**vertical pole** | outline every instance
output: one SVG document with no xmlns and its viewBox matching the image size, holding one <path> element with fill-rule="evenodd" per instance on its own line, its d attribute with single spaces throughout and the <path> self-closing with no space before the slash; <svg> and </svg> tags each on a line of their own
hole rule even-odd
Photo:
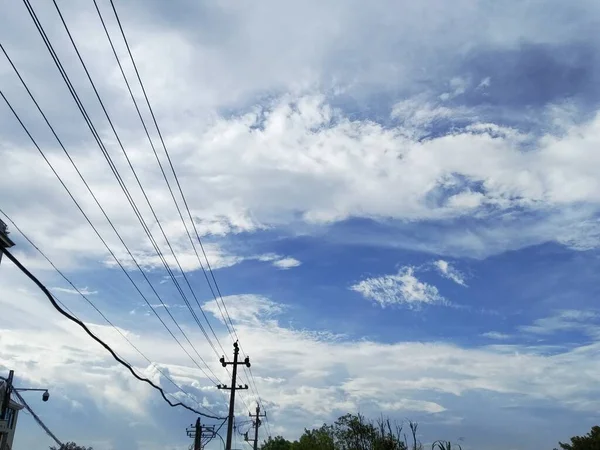
<svg viewBox="0 0 600 450">
<path fill-rule="evenodd" d="M 232 383 L 230 387 L 220 384 L 216 387 L 220 389 L 226 389 L 231 390 L 230 400 L 228 421 L 227 438 L 225 450 L 231 450 L 233 431 L 234 412 L 235 402 L 235 391 L 237 390 L 248 389 L 248 385 L 241 386 L 243 385 L 236 386 L 237 376 L 237 366 L 242 364 L 251 367 L 250 361 L 247 355 L 243 362 L 238 362 L 239 350 L 238 342 L 234 342 L 234 357 L 233 362 L 226 362 L 224 356 L 219 359 L 223 367 L 229 365 L 233 365 L 232 379 Z"/>
<path fill-rule="evenodd" d="M 249 417 L 257 419 L 253 422 L 254 428 L 253 450 L 257 450 L 258 448 L 258 434 L 259 428 L 262 424 L 261 417 L 266 417 L 266 413 L 261 414 L 260 411 L 260 406 L 258 402 L 257 403 L 256 410 L 256 414 L 249 413 Z"/>
<path fill-rule="evenodd" d="M 4 397 L 2 400 L 2 406 L 0 414 L 0 420 L 6 420 L 7 412 L 10 405 L 10 400 L 11 396 L 12 386 L 14 375 L 14 371 L 10 369 L 9 375 L 5 382 L 5 388 Z M 0 435 L 0 450 L 6 450 L 7 445 L 8 433 L 4 433 Z"/>
<path fill-rule="evenodd" d="M 231 450 L 233 431 L 233 427 L 235 399 L 236 384 L 238 359 L 239 351 L 239 346 L 236 341 L 234 344 L 234 355 L 233 364 L 232 379 L 230 400 L 228 422 L 228 428 L 226 446 L 226 450 Z"/>
<path fill-rule="evenodd" d="M 0 263 L 4 252 L 1 250 L 14 246 L 14 242 L 8 237 L 8 233 L 9 234 L 7 225 L 0 219 Z"/>
<path fill-rule="evenodd" d="M 257 402 L 256 411 L 255 434 L 254 439 L 254 450 L 258 450 L 258 431 L 261 424 L 260 417 L 260 407 L 258 403 Z"/>
<path fill-rule="evenodd" d="M 237 342 L 233 342 L 233 362 L 229 362 L 225 361 L 225 356 L 221 356 L 221 365 L 224 367 L 233 366 L 233 373 L 231 376 L 231 388 L 220 383 L 217 387 L 220 389 L 227 389 L 231 390 L 231 395 L 229 398 L 229 414 L 227 426 L 227 442 L 225 445 L 225 450 L 231 450 L 231 441 L 233 437 L 233 420 L 235 405 L 235 391 L 239 389 L 248 389 L 248 385 L 241 386 L 243 385 L 236 386 L 237 378 L 237 367 L 240 363 L 250 368 L 250 358 L 246 357 L 243 362 L 238 362 L 238 358 L 240 351 L 240 347 Z"/>
<path fill-rule="evenodd" d="M 5 380 L 6 386 L 2 406 L 0 417 L 0 420 L 5 420 L 7 411 L 9 407 L 12 388 L 12 384 L 14 375 L 14 371 L 10 369 L 9 375 L 6 381 Z"/>
<path fill-rule="evenodd" d="M 194 450 L 201 450 L 201 439 L 202 431 L 201 427 L 200 418 L 198 417 L 196 421 L 195 427 L 194 446 Z"/>
</svg>

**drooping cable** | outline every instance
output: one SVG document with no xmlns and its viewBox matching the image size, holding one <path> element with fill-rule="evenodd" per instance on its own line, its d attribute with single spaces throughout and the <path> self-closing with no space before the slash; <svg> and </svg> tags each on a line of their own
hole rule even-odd
<svg viewBox="0 0 600 450">
<path fill-rule="evenodd" d="M 93 230 L 122 271 L 155 315 L 173 338 L 187 355 L 209 380 L 213 381 L 211 378 L 189 353 L 169 328 L 143 293 L 95 226 L 75 198 L 53 166 L 39 146 L 9 101 L 0 89 L 0 95 L 7 105 L 46 163 L 50 168 L 57 179 L 61 184 Z M 9 57 L 1 43 L 0 44 L 0 50 L 2 50 L 16 72 L 28 93 L 63 150 L 71 162 L 77 173 L 118 238 L 132 260 L 168 314 L 201 360 L 205 363 L 181 327 L 173 316 L 137 261 L 117 230 L 83 176 L 74 162 L 42 110 L 16 68 Z M 209 370 L 217 380 L 219 379 L 207 365 Z"/>
<path fill-rule="evenodd" d="M 192 216 L 176 172 L 165 143 L 153 109 L 151 105 L 144 85 L 140 75 L 117 11 L 113 1 L 110 0 L 111 6 L 113 10 L 117 23 L 125 44 L 144 97 L 167 159 L 177 185 L 190 221 L 192 225 L 212 279 L 214 283 L 226 313 L 229 319 L 229 323 L 223 314 L 213 287 L 209 279 L 203 264 L 196 249 L 185 221 L 182 215 L 171 189 L 171 193 L 178 210 L 181 219 L 189 236 L 203 272 L 204 272 L 208 285 L 219 309 L 230 334 L 233 332 L 229 329 L 229 324 L 233 327 L 233 324 L 229 315 L 215 279 L 212 269 Z M 117 55 L 113 48 L 113 52 L 118 61 L 120 61 Z M 163 174 L 169 186 L 168 180 L 163 170 Z M 239 341 L 236 333 L 236 338 L 231 340 Z M 98 13 L 102 20 L 101 14 L 97 8 Z M 121 72 L 127 83 L 126 76 Z M 156 155 L 158 161 L 162 168 L 160 161 Z M 105 27 L 106 34 L 109 34 Z M 140 113 L 141 121 L 143 120 Z"/>
<path fill-rule="evenodd" d="M 225 441 L 219 432 L 221 432 L 220 431 L 227 421 L 228 420 L 224 420 L 219 427 L 215 430 L 214 435 L 218 436 L 221 440 L 223 444 L 223 445 L 224 450 L 226 446 Z"/>
<path fill-rule="evenodd" d="M 213 296 L 233 341 L 240 341 L 225 303 L 215 276 L 206 253 L 182 188 L 171 158 L 168 151 L 155 115 L 147 94 L 126 36 L 113 0 L 109 0 L 111 5 L 120 31 L 126 46 L 128 54 L 130 58 L 148 108 L 163 148 L 171 169 L 186 210 L 207 265 L 210 274 L 219 298 L 218 299 L 213 289 L 192 241 L 192 245 L 197 256 Z M 264 410 L 264 405 L 258 391 L 253 373 L 250 370 L 249 384 Z M 226 319 L 219 305 L 219 299 L 221 302 L 225 311 Z M 270 425 L 267 417 L 266 424 L 270 435 Z M 240 342 L 240 349 L 242 352 L 243 356 L 247 356 L 243 349 Z M 118 58 L 113 46 L 114 55 Z M 186 231 L 189 233 L 186 225 Z M 185 223 L 182 216 L 182 221 Z"/>
<path fill-rule="evenodd" d="M 114 56 L 131 98 L 146 135 L 177 210 L 179 216 L 184 226 L 187 235 L 208 285 L 215 300 L 220 313 L 231 336 L 231 331 L 223 313 L 221 306 L 217 300 L 214 290 L 204 266 L 201 260 L 187 225 L 172 189 L 149 132 L 129 83 L 128 79 L 124 71 L 119 57 L 115 49 L 114 44 L 96 0 L 93 0 L 98 15 L 108 40 Z M 113 10 L 135 71 L 147 104 L 168 159 L 181 193 L 181 188 L 165 145 L 152 108 L 149 102 L 145 89 L 134 60 L 126 37 L 122 28 L 118 14 L 113 4 Z M 188 208 L 188 215 L 194 226 L 195 225 Z M 202 251 L 206 259 L 206 253 L 202 246 Z M 226 354 L 222 346 L 221 349 Z M 185 197 L 182 197 L 185 203 Z"/>
<path fill-rule="evenodd" d="M 94 0 L 96 10 L 106 35 L 112 51 L 133 103 L 155 157 L 184 227 L 189 240 L 217 306 L 233 342 L 239 340 L 233 337 L 232 331 L 224 314 L 219 302 L 197 250 L 187 225 L 165 172 L 143 117 L 124 71 L 119 57 L 116 51 L 111 37 L 101 12 L 96 1 Z M 129 52 L 148 106 L 153 116 L 154 114 L 145 93 L 145 89 L 130 51 L 128 43 L 121 27 L 124 40 Z M 210 270 L 212 270 L 198 233 L 186 202 L 186 207 L 189 217 L 192 222 L 206 261 Z M 227 359 L 227 354 L 222 346 L 202 308 L 200 308 L 218 344 L 223 352 L 223 354 Z M 175 176 L 177 177 L 169 155 L 164 144 L 161 133 L 155 118 L 153 117 L 156 126 L 168 159 Z M 256 397 L 260 399 L 255 383 L 250 382 L 250 386 L 255 393 Z M 244 405 L 248 409 L 250 409 L 242 396 L 237 397 Z M 178 179 L 176 179 L 179 189 L 185 202 Z M 225 369 L 229 376 L 232 376 L 228 369 Z M 117 14 L 116 17 L 120 27 L 120 21 Z M 221 302 L 226 309 L 226 307 L 221 296 Z M 227 313 L 229 320 L 231 324 L 231 319 Z"/>
<path fill-rule="evenodd" d="M 83 68 L 111 128 L 118 144 L 131 170 L 143 196 L 160 230 L 183 277 L 203 316 L 219 346 L 223 349 L 213 328 L 197 297 L 195 292 L 167 236 L 151 202 L 126 151 L 109 114 L 84 61 L 61 11 L 56 0 L 52 0 L 54 5 L 71 43 Z M 198 324 L 206 338 L 218 356 L 218 354 L 203 326 Z M 176 282 L 176 277 L 171 278 Z"/>
<path fill-rule="evenodd" d="M 168 399 L 164 390 L 147 378 L 140 376 L 134 371 L 132 366 L 117 355 L 111 347 L 95 335 L 84 323 L 61 308 L 55 300 L 49 290 L 42 284 L 40 280 L 31 273 L 27 268 L 22 265 L 20 261 L 5 248 L 0 248 L 3 254 L 9 259 L 29 278 L 41 289 L 50 301 L 53 307 L 66 318 L 80 326 L 87 334 L 109 352 L 114 359 L 122 365 L 126 367 L 133 376 L 140 381 L 147 383 L 155 389 L 159 391 L 164 400 L 172 407 L 176 407 L 180 406 L 201 416 L 217 420 L 222 420 L 225 418 L 210 415 L 203 413 L 180 402 L 174 403 Z"/>
<path fill-rule="evenodd" d="M 155 367 L 161 375 L 171 383 L 174 387 L 211 414 L 216 414 L 204 406 L 195 398 L 181 387 L 166 373 L 156 364 L 151 361 L 108 317 L 62 272 L 45 253 L 41 250 L 7 214 L 0 208 L 0 212 L 32 247 L 36 250 L 71 287 L 113 328 L 133 349 L 153 367 Z M 75 317 L 75 314 L 54 295 L 55 300 L 68 312 Z"/>
<path fill-rule="evenodd" d="M 96 129 L 68 76 L 65 70 L 32 6 L 29 0 L 23 0 L 26 7 L 52 58 L 68 88 L 68 89 L 93 136 L 107 162 L 121 189 L 126 197 L 136 216 L 164 266 L 197 324 L 209 342 L 214 351 L 218 354 L 200 322 L 186 296 L 161 252 L 149 229 L 119 173 L 99 134 Z M 198 358 L 202 358 L 198 353 Z"/>
</svg>

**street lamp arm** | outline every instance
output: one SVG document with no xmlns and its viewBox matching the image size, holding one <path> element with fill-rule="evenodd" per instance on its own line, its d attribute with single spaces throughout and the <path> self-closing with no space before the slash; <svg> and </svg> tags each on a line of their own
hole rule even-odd
<svg viewBox="0 0 600 450">
<path fill-rule="evenodd" d="M 48 392 L 48 389 L 36 388 L 13 388 L 14 391 L 22 392 L 27 391 L 33 391 L 44 392 Z"/>
</svg>

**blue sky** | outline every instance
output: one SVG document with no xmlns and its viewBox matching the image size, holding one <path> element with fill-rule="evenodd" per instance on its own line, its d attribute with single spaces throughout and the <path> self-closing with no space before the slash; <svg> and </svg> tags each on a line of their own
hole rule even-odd
<svg viewBox="0 0 600 450">
<path fill-rule="evenodd" d="M 281 434 L 289 438 L 349 411 L 420 422 L 420 440 L 459 439 L 464 449 L 545 449 L 598 423 L 600 311 L 597 307 L 600 229 L 600 120 L 598 3 L 547 1 L 374 1 L 232 2 L 119 0 L 115 2 L 192 214 L 244 350 L 250 355 L 257 387 L 270 419 L 260 436 Z M 150 365 L 71 288 L 11 225 L 15 254 L 70 308 L 133 365 L 179 400 L 226 414 L 225 399 L 191 359 L 198 359 L 132 262 L 36 110 L 5 59 L 0 58 L 0 87 L 31 131 L 57 171 L 155 310 L 194 357 L 185 355 L 121 271 L 3 103 L 0 107 L 1 208 L 151 361 Z M 156 393 L 134 379 L 81 331 L 58 315 L 31 283 L 5 260 L 0 268 L 0 370 L 14 369 L 20 385 L 51 387 L 52 401 L 45 404 L 32 395 L 31 405 L 58 436 L 103 450 L 188 448 L 185 428 L 196 419 L 189 411 L 169 408 Z M 15 4 L 0 13 L 0 39 L 86 180 L 172 314 L 220 382 L 227 382 L 216 353 L 206 340 L 153 249 L 60 78 L 24 6 Z M 232 342 L 143 131 L 92 2 L 58 1 L 59 5 L 140 180 L 206 316 L 206 321 L 182 278 L 183 288 L 204 328 L 208 322 L 227 352 Z M 39 0 L 31 1 L 124 181 L 174 272 L 180 273 L 78 61 L 53 5 Z M 98 1 L 140 105 L 141 92 L 108 2 Z M 14 449 L 42 448 L 53 442 L 23 414 Z M 235 405 L 241 428 L 256 395 L 249 391 Z M 162 163 L 169 167 L 154 129 L 150 131 Z M 157 367 L 188 393 L 177 392 Z"/>
</svg>

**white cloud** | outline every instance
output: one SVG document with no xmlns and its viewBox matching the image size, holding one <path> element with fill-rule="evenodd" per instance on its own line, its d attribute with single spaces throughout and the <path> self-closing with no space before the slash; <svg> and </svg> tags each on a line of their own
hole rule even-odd
<svg viewBox="0 0 600 450">
<path fill-rule="evenodd" d="M 249 259 L 256 259 L 263 262 L 271 262 L 274 267 L 284 270 L 299 266 L 302 264 L 301 261 L 289 256 L 282 256 L 275 253 L 269 253 L 265 254 L 259 255 L 253 258 L 246 258 Z"/>
<path fill-rule="evenodd" d="M 94 295 L 98 293 L 98 291 L 97 290 L 93 291 L 88 289 L 87 287 L 83 288 L 78 288 L 79 292 L 77 290 L 69 288 L 54 287 L 50 289 L 56 291 L 57 291 L 65 293 L 79 295 L 80 293 L 84 295 Z"/>
<path fill-rule="evenodd" d="M 600 316 L 596 311 L 566 310 L 562 310 L 551 316 L 537 319 L 530 325 L 520 327 L 520 331 L 540 335 L 549 335 L 563 331 L 575 330 L 587 334 L 594 336 L 600 336 L 598 329 L 598 320 Z"/>
<path fill-rule="evenodd" d="M 511 336 L 508 334 L 498 332 L 494 331 L 489 331 L 491 332 L 486 332 L 480 335 L 482 336 L 490 339 L 499 340 L 505 340 L 510 338 Z"/>
<path fill-rule="evenodd" d="M 446 408 L 436 403 L 424 401 L 405 399 L 394 402 L 380 402 L 379 405 L 383 411 L 422 411 L 428 413 L 438 413 L 446 411 Z"/>
<path fill-rule="evenodd" d="M 598 222 L 591 217 L 600 207 L 600 185 L 591 168 L 599 158 L 595 149 L 600 137 L 600 116 L 559 136 L 548 134 L 537 140 L 532 151 L 520 151 L 524 140 L 533 139 L 512 130 L 483 124 L 424 140 L 413 135 L 435 117 L 463 117 L 462 112 L 454 110 L 432 112 L 427 105 L 417 102 L 411 115 L 419 124 L 389 128 L 370 121 L 353 120 L 329 106 L 321 95 L 298 96 L 284 96 L 265 107 L 258 107 L 240 116 L 218 117 L 198 129 L 171 135 L 176 167 L 186 167 L 179 176 L 185 191 L 202 190 L 204 196 L 188 196 L 191 209 L 197 223 L 218 219 L 220 230 L 200 229 L 207 234 L 205 245 L 212 267 L 230 267 L 248 257 L 227 252 L 227 235 L 272 227 L 293 227 L 300 220 L 316 227 L 354 217 L 406 221 L 433 221 L 459 217 L 477 218 L 480 231 L 461 240 L 458 229 L 436 235 L 437 251 L 451 251 L 442 244 L 447 241 L 459 241 L 462 251 L 477 255 L 552 239 L 578 249 L 597 247 Z M 66 194 L 37 155 L 11 144 L 1 150 L 7 169 L 0 183 L 0 188 L 30 195 L 41 201 L 24 203 L 20 195 L 7 198 L 4 208 L 63 267 L 91 260 L 111 261 L 109 255 L 71 203 L 63 203 Z M 96 170 L 104 165 L 93 147 L 82 147 L 76 161 L 126 241 L 144 267 L 154 268 L 162 266 L 126 201 L 107 172 Z M 141 144 L 130 151 L 140 176 L 144 180 L 156 211 L 185 271 L 200 266 L 164 184 Z M 112 247 L 128 266 L 132 264 L 101 214 L 74 177 L 67 161 L 50 146 L 51 158 Z M 518 207 L 540 220 L 531 220 L 517 233 L 508 218 L 493 220 L 498 214 Z M 484 188 L 476 193 L 468 185 L 445 197 L 448 178 L 457 177 L 470 183 L 478 183 Z M 150 228 L 171 267 L 176 265 L 157 227 Z M 151 217 L 133 186 L 132 191 L 147 220 Z M 34 180 L 30 177 L 33 172 L 41 174 Z M 389 195 L 400 190 L 403 195 Z"/>
<path fill-rule="evenodd" d="M 452 89 L 451 92 L 446 92 L 440 95 L 439 97 L 442 101 L 446 101 L 452 99 L 465 93 L 469 85 L 469 81 L 463 78 L 457 77 L 451 79 L 448 86 Z"/>
<path fill-rule="evenodd" d="M 488 76 L 488 77 L 483 78 L 479 84 L 478 83 L 477 89 L 483 89 L 491 86 L 491 77 Z"/>
<path fill-rule="evenodd" d="M 464 275 L 460 271 L 454 267 L 448 262 L 440 259 L 433 263 L 437 270 L 443 277 L 451 280 L 458 284 L 466 287 L 467 286 L 464 279 Z"/>
<path fill-rule="evenodd" d="M 267 404 L 271 422 L 290 436 L 297 435 L 307 423 L 296 423 L 288 418 L 310 413 L 315 421 L 331 420 L 341 411 L 359 411 L 375 417 L 384 408 L 391 414 L 402 418 L 418 412 L 441 415 L 454 411 L 459 403 L 458 397 L 478 391 L 482 411 L 486 409 L 487 399 L 501 395 L 513 398 L 552 402 L 574 411 L 594 411 L 595 405 L 588 399 L 600 394 L 596 374 L 600 372 L 600 346 L 597 342 L 548 354 L 542 350 L 517 345 L 497 347 L 467 348 L 447 343 L 401 341 L 383 343 L 370 340 L 332 339 L 319 333 L 284 326 L 276 317 L 286 309 L 273 301 L 257 295 L 241 295 L 224 298 L 243 346 L 250 356 L 259 391 Z M 0 306 L 10 306 L 10 314 L 0 322 L 0 354 L 4 367 L 13 367 L 27 384 L 50 386 L 58 402 L 61 390 L 69 394 L 65 402 L 93 403 L 103 415 L 96 420 L 103 421 L 106 417 L 135 416 L 138 422 L 149 425 L 161 419 L 162 409 L 151 413 L 161 402 L 156 393 L 131 378 L 127 372 L 119 368 L 103 349 L 85 337 L 78 328 L 60 318 L 38 291 L 22 292 L 18 304 L 13 303 L 14 285 L 25 280 L 12 267 L 3 264 L 1 274 Z M 156 364 L 201 402 L 218 411 L 226 411 L 226 403 L 214 387 L 174 344 L 166 333 L 157 331 L 154 317 L 136 320 L 137 331 L 121 330 L 156 363 L 149 366 L 112 328 L 93 324 L 93 329 L 141 371 L 174 393 L 174 388 L 156 371 Z M 198 345 L 200 353 L 219 377 L 226 376 L 209 345 Z M 560 315 L 571 320 L 587 320 L 592 314 L 570 311 Z M 214 301 L 204 305 L 205 310 L 220 318 L 220 313 Z M 187 329 L 191 340 L 200 343 L 205 341 L 199 331 Z M 240 399 L 250 405 L 254 399 L 251 392 L 240 393 Z M 222 344 L 230 340 L 223 327 L 217 330 Z M 238 414 L 248 414 L 241 401 Z M 10 330 L 6 329 L 7 321 L 17 326 Z M 242 371 L 240 382 L 246 383 L 246 374 Z M 111 385 L 99 392 L 98 386 Z M 191 402 L 187 396 L 177 398 Z M 49 426 L 55 425 L 49 416 Z"/>
<path fill-rule="evenodd" d="M 591 115 L 585 124 L 572 119 L 579 114 L 559 112 L 550 126 L 528 134 L 493 123 L 482 123 L 475 108 L 439 104 L 439 91 L 413 97 L 425 84 L 450 81 L 448 96 L 460 100 L 478 78 L 446 73 L 477 52 L 514 50 L 528 41 L 542 47 L 583 41 L 597 43 L 589 18 L 598 16 L 598 2 L 583 2 L 575 15 L 566 2 L 512 2 L 503 9 L 470 0 L 368 3 L 351 0 L 288 2 L 269 0 L 257 4 L 184 2 L 166 12 L 163 2 L 123 2 L 121 13 L 145 83 L 213 267 L 231 267 L 249 257 L 228 243 L 233 235 L 271 229 L 294 234 L 297 227 L 315 229 L 352 217 L 399 223 L 444 224 L 466 217 L 476 222 L 470 229 L 433 232 L 433 239 L 417 236 L 417 245 L 397 235 L 385 245 L 412 246 L 438 254 L 480 256 L 554 240 L 577 250 L 598 248 L 599 161 L 600 117 Z M 262 298 L 239 296 L 231 308 L 261 370 L 284 381 L 284 390 L 264 382 L 275 411 L 281 404 L 293 411 L 315 408 L 327 415 L 335 405 L 347 409 L 364 403 L 451 408 L 446 399 L 425 398 L 425 394 L 483 391 L 546 399 L 569 408 L 592 410 L 598 384 L 597 344 L 553 356 L 495 349 L 468 349 L 445 344 L 350 342 L 282 327 L 272 317 L 281 306 Z M 6 290 L 0 299 L 10 315 L 0 320 L 8 329 L 0 333 L 2 360 L 39 382 L 62 386 L 72 395 L 111 411 L 98 417 L 103 423 L 116 410 L 147 411 L 152 400 L 112 366 L 106 355 L 62 322 L 47 323 L 53 312 L 43 301 L 33 303 L 31 291 Z M 0 109 L 3 206 L 62 269 L 96 270 L 99 262 L 109 261 L 108 254 L 4 109 Z M 65 103 L 65 90 L 35 34 L 23 32 L 32 26 L 24 8 L 7 8 L 0 21 L 6 45 L 126 242 L 149 270 L 162 267 L 141 229 L 73 109 Z M 196 270 L 199 265 L 140 129 L 91 4 L 65 0 L 68 21 L 157 212 L 185 270 Z M 0 82 L 83 207 L 117 253 L 131 267 L 121 245 L 38 120 L 10 71 L 0 69 Z M 362 287 L 373 296 L 413 305 L 442 300 L 438 290 L 407 271 Z M 208 382 L 189 370 L 169 339 L 143 329 L 136 341 L 177 374 L 185 386 L 207 388 Z M 407 99 L 393 107 L 391 125 L 386 111 L 378 124 L 368 104 L 356 117 L 331 106 L 393 91 Z M 38 1 L 44 23 L 70 74 L 79 72 L 51 5 Z M 118 157 L 115 161 L 170 265 L 175 265 L 125 164 Z M 557 322 L 535 322 L 528 331 L 539 335 L 584 321 L 564 316 Z M 48 268 L 21 243 L 19 252 L 32 268 Z M 97 125 L 113 156 L 120 153 L 99 119 Z M 434 124 L 472 123 L 431 136 Z M 346 384 L 338 389 L 318 384 L 326 376 Z M 455 175 L 465 182 L 447 190 L 444 181 Z M 399 370 L 398 354 L 411 362 Z M 480 90 L 491 85 L 488 76 L 479 83 Z M 96 392 L 116 380 L 105 395 Z M 388 399 L 390 379 L 397 389 Z M 84 80 L 78 88 L 88 101 Z M 343 93 L 337 98 L 325 97 L 325 92 Z M 136 316 L 136 327 L 150 319 Z M 286 255 L 270 263 L 285 265 Z M 25 300 L 14 304 L 15 291 Z M 110 328 L 98 330 L 111 338 Z M 246 249 L 252 256 L 262 249 Z"/>
<path fill-rule="evenodd" d="M 170 308 L 168 309 L 178 308 L 183 309 L 187 308 L 186 305 L 163 303 L 165 304 L 151 304 L 152 309 L 153 308 Z M 146 307 L 148 306 L 144 304 L 140 304 L 141 307 Z"/>
<path fill-rule="evenodd" d="M 290 257 L 286 257 L 278 260 L 273 263 L 274 266 L 279 268 L 282 269 L 289 269 L 294 267 L 298 267 L 302 263 L 300 261 L 294 258 Z"/>
<path fill-rule="evenodd" d="M 461 50 L 475 45 L 478 51 L 513 49 L 527 37 L 540 45 L 579 39 L 572 24 L 562 29 L 560 40 L 546 10 L 514 1 L 511 14 L 494 10 L 494 24 L 489 24 L 489 7 L 464 0 L 451 7 L 438 0 L 410 7 L 387 0 L 378 6 L 350 5 L 339 1 L 326 5 L 313 0 L 285 7 L 270 1 L 254 9 L 223 4 L 202 12 L 209 25 L 189 28 L 186 18 L 198 12 L 196 5 L 166 21 L 162 7 L 133 2 L 123 6 L 131 43 L 193 213 L 199 232 L 214 239 L 211 257 L 214 267 L 228 267 L 243 260 L 244 255 L 228 254 L 223 237 L 296 223 L 297 219 L 322 224 L 354 217 L 406 220 L 432 220 L 474 215 L 485 218 L 486 208 L 503 211 L 515 207 L 543 215 L 551 211 L 568 221 L 568 227 L 542 217 L 519 237 L 513 228 L 505 239 L 491 239 L 504 230 L 497 220 L 487 224 L 481 234 L 461 243 L 482 254 L 497 246 L 528 245 L 541 239 L 558 241 L 575 248 L 596 248 L 598 228 L 590 213 L 576 219 L 565 209 L 585 204 L 598 211 L 598 182 L 592 169 L 597 161 L 598 117 L 578 125 L 572 121 L 557 134 L 552 126 L 540 137 L 519 134 L 494 123 L 495 131 L 475 129 L 481 119 L 473 108 L 438 104 L 439 91 L 411 97 L 410 92 L 422 92 L 422 70 L 455 65 Z M 7 168 L 0 182 L 0 189 L 18 193 L 7 198 L 4 207 L 59 259 L 73 268 L 83 259 L 106 260 L 107 254 L 71 205 L 63 204 L 64 194 L 40 159 L 13 129 L 9 116 L 4 122 L 2 156 Z M 188 269 L 198 266 L 155 162 L 136 122 L 132 106 L 124 101 L 124 86 L 92 7 L 70 2 L 69 17 L 88 65 L 118 123 L 132 160 L 168 233 Z M 83 135 L 71 109 L 51 107 L 61 103 L 64 90 L 59 88 L 56 72 L 47 58 L 30 57 L 38 51 L 38 39 L 15 32 L 7 42 L 28 81 L 67 136 L 76 135 L 77 162 L 126 239 L 147 266 L 160 267 L 110 173 L 88 135 Z M 351 95 L 390 89 L 407 94 L 391 110 L 396 126 L 382 126 L 370 118 L 360 120 L 331 106 L 340 102 L 323 94 L 336 91 Z M 54 142 L 50 141 L 43 147 L 96 222 L 104 223 Z M 447 175 L 457 174 L 484 187 L 480 193 L 466 186 L 438 204 L 428 200 Z M 468 92 L 478 83 L 467 75 L 439 73 L 453 97 Z M 458 121 L 474 124 L 423 140 L 429 126 L 439 120 Z M 30 23 L 25 10 L 7 12 L 3 29 L 19 31 Z M 147 219 L 151 216 L 126 167 L 118 165 Z M 13 75 L 5 70 L 0 76 L 18 99 L 20 92 Z M 437 19 L 423 21 L 423 11 L 438 10 Z M 382 18 L 394 17 L 395 25 L 381 26 Z M 592 18 L 598 7 L 588 2 L 585 6 Z M 491 85 L 489 76 L 479 80 L 479 88 Z M 56 38 L 61 29 L 54 23 L 49 35 Z M 106 224 L 100 226 L 105 237 L 113 234 Z M 267 92 L 272 94 L 268 102 L 255 100 Z M 112 151 L 107 130 L 100 129 Z M 524 141 L 531 144 L 525 153 L 521 147 Z M 442 32 L 452 22 L 453 33 Z M 347 48 L 355 49 L 349 61 Z M 113 236 L 108 241 L 120 248 Z M 523 17 L 515 26 L 513 17 Z"/>
<path fill-rule="evenodd" d="M 253 323 L 257 323 L 260 319 L 265 320 L 281 312 L 282 306 L 264 297 L 250 294 L 234 295 L 222 297 L 230 317 L 238 322 L 242 323 L 246 322 Z M 207 311 L 212 313 L 218 320 L 224 322 L 221 311 L 225 314 L 222 303 L 217 304 L 214 299 L 204 304 L 203 308 Z"/>
<path fill-rule="evenodd" d="M 581 380 L 572 365 L 590 370 L 599 364 L 597 360 L 589 360 L 590 356 L 600 351 L 599 343 L 595 343 L 550 355 L 541 350 L 517 345 L 502 347 L 462 348 L 455 345 L 437 342 L 400 342 L 386 344 L 369 341 L 324 340 L 313 334 L 284 327 L 273 318 L 273 303 L 255 296 L 245 299 L 245 303 L 252 311 L 257 311 L 256 320 L 249 321 L 243 316 L 237 327 L 242 340 L 253 348 L 254 359 L 262 362 L 256 366 L 257 373 L 279 373 L 284 382 L 260 384 L 268 398 L 277 398 L 283 394 L 285 405 L 299 404 L 308 410 L 316 407 L 321 411 L 324 403 L 330 404 L 329 410 L 334 410 L 339 401 L 346 409 L 372 403 L 402 406 L 407 410 L 427 410 L 437 412 L 450 406 L 446 403 L 432 400 L 424 394 L 430 392 L 460 395 L 480 389 L 494 393 L 524 395 L 533 399 L 548 399 L 559 402 L 569 408 L 587 410 L 590 389 L 597 390 L 596 378 L 593 372 L 584 372 L 585 380 Z M 315 407 L 316 395 L 330 400 Z M 331 379 L 334 375 L 342 378 L 333 389 Z M 270 305 L 265 311 L 266 316 L 261 316 L 265 301 Z M 409 363 L 398 366 L 398 357 Z M 536 377 L 536 373 L 546 373 L 546 377 Z M 312 386 L 301 391 L 298 386 Z M 575 383 L 570 385 L 567 379 L 572 379 Z"/>
<path fill-rule="evenodd" d="M 403 304 L 413 308 L 418 308 L 423 304 L 447 304 L 448 302 L 439 293 L 438 289 L 434 286 L 421 281 L 414 275 L 414 268 L 409 266 L 400 268 L 397 274 L 365 279 L 350 287 L 350 289 L 358 292 L 366 298 L 374 301 L 378 303 L 383 307 L 395 304 Z"/>
</svg>

